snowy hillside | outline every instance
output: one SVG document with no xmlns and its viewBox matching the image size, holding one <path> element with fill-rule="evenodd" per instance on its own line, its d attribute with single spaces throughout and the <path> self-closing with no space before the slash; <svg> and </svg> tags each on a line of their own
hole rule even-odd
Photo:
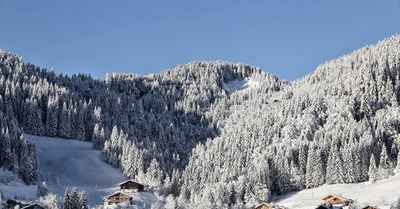
<svg viewBox="0 0 400 209">
<path fill-rule="evenodd" d="M 102 205 L 102 198 L 116 191 L 120 183 L 128 179 L 117 169 L 103 162 L 100 156 L 101 152 L 96 150 L 92 150 L 92 143 L 88 142 L 83 142 L 75 140 L 68 140 L 57 138 L 41 137 L 29 135 L 24 135 L 28 140 L 36 145 L 38 162 L 38 182 L 45 181 L 47 184 L 50 192 L 63 197 L 66 188 L 78 187 L 78 191 L 85 191 L 90 206 Z M 31 186 L 27 187 L 26 185 L 14 183 L 7 186 L 1 186 L 0 188 L 5 194 L 5 198 L 12 198 L 12 196 L 23 196 L 29 199 L 36 199 L 36 186 Z M 151 193 L 145 192 L 143 193 L 138 193 L 133 198 L 138 205 L 150 205 L 159 200 Z"/>
<path fill-rule="evenodd" d="M 115 168 L 120 168 L 121 173 L 146 185 L 159 197 L 182 208 L 251 208 L 263 202 L 270 201 L 273 196 L 327 185 L 339 185 L 384 180 L 394 175 L 400 168 L 400 34 L 370 46 L 364 47 L 350 54 L 320 65 L 315 72 L 293 82 L 286 82 L 257 68 L 238 63 L 195 61 L 158 74 L 139 76 L 131 74 L 108 74 L 103 82 L 84 75 L 62 76 L 23 62 L 21 57 L 0 51 L 0 167 L 8 171 L 28 185 L 43 180 L 47 181 L 51 191 L 62 195 L 66 187 L 78 186 L 80 191 L 85 190 L 91 205 L 100 203 L 102 195 L 106 195 L 115 190 L 118 183 L 125 179 Z M 66 141 L 54 138 L 40 138 L 29 136 L 29 143 L 22 137 L 19 128 L 31 135 L 78 139 L 78 141 Z M 344 191 L 355 191 L 348 197 L 356 199 L 357 188 L 344 187 Z M 17 190 L 0 188 L 9 196 Z M 79 141 L 91 141 L 94 149 L 99 151 L 92 151 L 90 144 Z M 330 191 L 322 190 L 317 195 L 326 195 Z M 108 165 L 101 163 L 100 154 L 104 159 Z M 31 143 L 37 144 L 37 149 Z"/>
<path fill-rule="evenodd" d="M 223 82 L 222 87 L 231 94 L 238 91 L 243 90 L 250 88 L 256 88 L 259 84 L 258 82 L 253 80 L 251 78 L 247 78 L 243 80 L 233 80 L 227 83 Z"/>
<path fill-rule="evenodd" d="M 351 199 L 355 201 L 355 204 L 363 207 L 368 205 L 377 206 L 381 209 L 389 208 L 391 204 L 395 202 L 400 196 L 400 173 L 390 178 L 374 183 L 366 182 L 355 184 L 346 184 L 324 185 L 320 187 L 311 189 L 303 190 L 299 192 L 293 192 L 280 196 L 276 196 L 271 200 L 278 204 L 288 208 L 309 209 L 317 208 L 315 207 L 324 201 L 320 200 L 328 194 L 337 194 L 343 197 Z"/>
</svg>

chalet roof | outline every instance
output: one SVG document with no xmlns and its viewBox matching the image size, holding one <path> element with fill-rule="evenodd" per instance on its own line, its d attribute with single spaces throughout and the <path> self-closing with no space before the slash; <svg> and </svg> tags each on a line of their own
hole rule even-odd
<svg viewBox="0 0 400 209">
<path fill-rule="evenodd" d="M 13 205 L 19 204 L 22 205 L 29 205 L 29 203 L 23 202 L 16 200 L 12 199 L 8 199 L 6 202 L 6 204 Z"/>
<path fill-rule="evenodd" d="M 370 206 L 366 206 L 366 207 L 361 208 L 363 209 L 378 209 L 376 207 Z"/>
<path fill-rule="evenodd" d="M 335 194 L 330 194 L 322 198 L 322 200 L 325 200 L 336 197 L 337 198 L 351 202 L 355 202 L 351 199 L 345 198 Z"/>
<path fill-rule="evenodd" d="M 267 203 L 262 203 L 258 205 L 253 208 L 257 208 L 263 205 L 268 205 L 269 207 L 269 204 Z"/>
<path fill-rule="evenodd" d="M 143 185 L 135 181 L 131 180 L 128 180 L 119 184 L 120 186 L 130 182 L 132 182 L 143 186 Z"/>
<path fill-rule="evenodd" d="M 21 209 L 38 208 L 40 208 L 44 209 L 44 207 L 36 203 L 33 204 L 29 205 L 22 208 Z"/>
<path fill-rule="evenodd" d="M 118 194 L 122 194 L 127 196 L 132 197 L 132 196 L 123 192 L 119 191 L 118 191 L 116 192 L 115 192 L 103 198 L 104 199 L 108 199 L 113 196 Z"/>
<path fill-rule="evenodd" d="M 263 206 L 263 205 L 270 206 L 273 208 L 281 209 L 285 209 L 284 208 L 274 203 L 264 203 L 266 202 L 262 203 L 254 207 L 255 208 L 257 208 Z"/>
</svg>

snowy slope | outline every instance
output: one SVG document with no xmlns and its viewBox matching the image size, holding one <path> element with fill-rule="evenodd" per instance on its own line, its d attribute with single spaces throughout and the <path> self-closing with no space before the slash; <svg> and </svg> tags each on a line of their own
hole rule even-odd
<svg viewBox="0 0 400 209">
<path fill-rule="evenodd" d="M 257 87 L 259 83 L 258 82 L 253 80 L 249 78 L 245 78 L 244 80 L 233 80 L 227 83 L 222 83 L 223 88 L 231 94 L 237 91 L 244 90 L 244 89 L 253 88 Z"/>
<path fill-rule="evenodd" d="M 90 206 L 102 205 L 102 198 L 118 190 L 119 183 L 128 179 L 117 169 L 103 162 L 101 158 L 101 152 L 96 150 L 91 150 L 92 144 L 89 142 L 84 142 L 73 140 L 68 140 L 57 138 L 41 137 L 25 135 L 28 140 L 36 145 L 38 162 L 38 180 L 46 182 L 50 192 L 63 196 L 66 188 L 78 187 L 78 191 L 84 190 L 87 196 L 88 200 Z M 135 194 L 134 199 L 138 205 L 150 205 L 158 200 L 152 193 L 147 192 Z M 36 189 L 34 196 L 36 195 Z"/>
<path fill-rule="evenodd" d="M 316 208 L 322 202 L 321 198 L 329 194 L 337 194 L 350 199 L 354 200 L 356 205 L 365 206 L 369 205 L 373 206 L 377 206 L 381 209 L 389 208 L 390 204 L 396 201 L 399 196 L 400 198 L 400 173 L 390 178 L 374 183 L 366 182 L 355 184 L 347 184 L 325 185 L 317 188 L 304 190 L 297 192 L 293 192 L 285 195 L 273 197 L 272 201 L 289 208 L 310 209 Z"/>
</svg>

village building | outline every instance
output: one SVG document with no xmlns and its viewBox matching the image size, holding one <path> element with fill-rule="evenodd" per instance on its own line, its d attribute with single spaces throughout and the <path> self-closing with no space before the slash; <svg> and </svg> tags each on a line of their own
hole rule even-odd
<svg viewBox="0 0 400 209">
<path fill-rule="evenodd" d="M 24 203 L 16 200 L 8 199 L 6 202 L 6 207 L 7 209 L 9 208 L 13 208 L 17 207 L 22 208 L 29 205 L 28 203 Z"/>
<path fill-rule="evenodd" d="M 46 209 L 44 207 L 36 203 L 34 204 L 32 204 L 28 206 L 21 208 L 24 209 Z"/>
<path fill-rule="evenodd" d="M 255 207 L 254 209 L 284 209 L 284 208 L 275 204 L 271 203 L 261 203 L 261 204 Z"/>
<path fill-rule="evenodd" d="M 335 207 L 332 205 L 320 205 L 315 209 L 341 209 L 339 208 Z"/>
<path fill-rule="evenodd" d="M 344 206 L 348 206 L 350 203 L 354 202 L 353 200 L 341 197 L 337 195 L 331 194 L 330 194 L 321 199 L 325 202 L 320 205 L 324 205 L 331 206 L 341 208 Z"/>
<path fill-rule="evenodd" d="M 110 205 L 122 204 L 121 203 L 132 200 L 132 197 L 129 195 L 122 192 L 117 192 L 112 194 L 108 196 L 107 196 L 103 202 L 104 207 L 105 206 Z"/>
<path fill-rule="evenodd" d="M 378 209 L 376 207 L 370 206 L 366 206 L 366 207 L 361 208 L 363 209 Z"/>
<path fill-rule="evenodd" d="M 124 192 L 143 192 L 144 190 L 144 186 L 141 184 L 131 180 L 124 182 L 120 184 L 120 190 Z"/>
</svg>

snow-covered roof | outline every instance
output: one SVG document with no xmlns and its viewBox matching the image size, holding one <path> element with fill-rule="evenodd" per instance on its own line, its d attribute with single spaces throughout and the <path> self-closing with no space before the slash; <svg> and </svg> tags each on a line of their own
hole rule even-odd
<svg viewBox="0 0 400 209">
<path fill-rule="evenodd" d="M 44 209 L 44 207 L 36 203 L 29 205 L 22 208 L 21 209 L 36 208 L 43 208 Z"/>
<path fill-rule="evenodd" d="M 135 181 L 131 180 L 128 180 L 119 184 L 120 186 L 127 183 L 132 182 L 140 185 L 143 185 Z"/>
<path fill-rule="evenodd" d="M 278 205 L 274 203 L 264 203 L 266 202 L 262 203 L 261 204 L 254 207 L 254 208 L 258 208 L 264 205 L 269 206 L 273 207 L 271 208 L 283 209 L 283 207 Z"/>
<path fill-rule="evenodd" d="M 132 197 L 130 194 L 125 193 L 121 191 L 117 191 L 109 195 L 104 197 L 103 200 L 105 200 L 117 194 L 122 194 Z"/>
<path fill-rule="evenodd" d="M 326 199 L 330 198 L 330 196 L 336 197 L 350 202 L 354 202 L 354 200 L 347 198 L 345 198 L 339 195 L 335 194 L 330 194 L 322 198 L 322 200 L 326 200 Z"/>
</svg>

